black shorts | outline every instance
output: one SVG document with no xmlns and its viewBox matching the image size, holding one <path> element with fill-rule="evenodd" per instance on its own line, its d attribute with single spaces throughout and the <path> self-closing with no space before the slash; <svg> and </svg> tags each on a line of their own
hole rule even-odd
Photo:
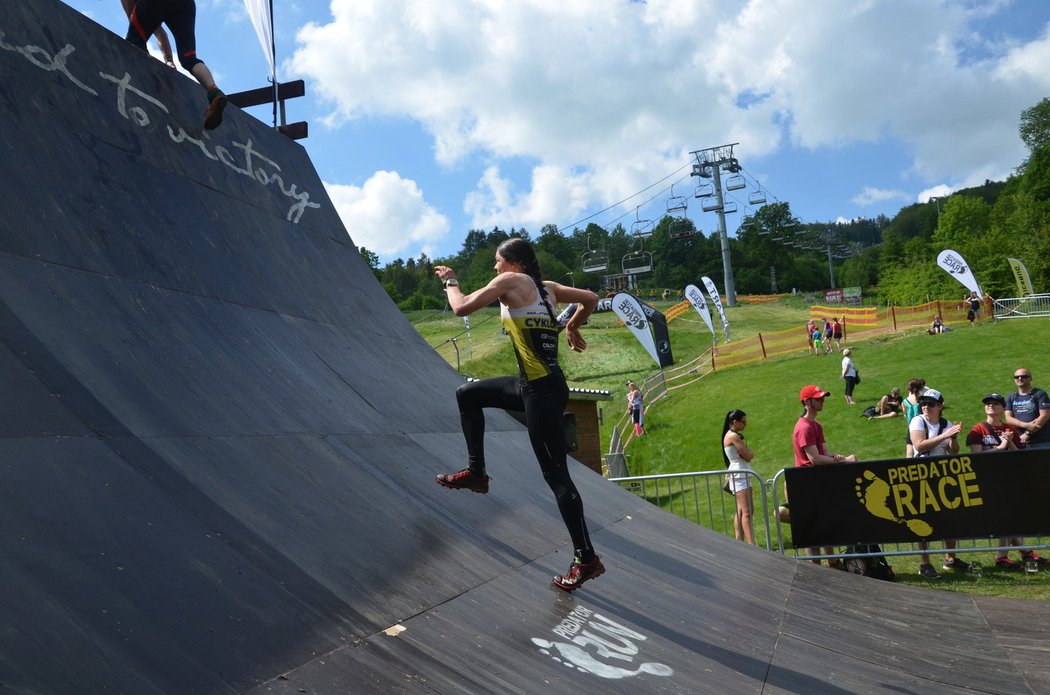
<svg viewBox="0 0 1050 695">
<path fill-rule="evenodd" d="M 178 60 L 186 67 L 188 62 L 191 66 L 199 61 L 196 57 L 195 34 L 195 17 L 196 9 L 194 0 L 137 0 L 133 8 L 126 37 L 128 41 L 144 49 L 148 40 L 163 22 L 170 29 L 175 42 Z"/>
</svg>

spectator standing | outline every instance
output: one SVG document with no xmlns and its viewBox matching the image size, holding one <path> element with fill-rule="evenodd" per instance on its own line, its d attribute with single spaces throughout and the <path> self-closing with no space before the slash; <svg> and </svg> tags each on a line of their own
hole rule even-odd
<svg viewBox="0 0 1050 695">
<path fill-rule="evenodd" d="M 734 522 L 735 538 L 753 545 L 754 541 L 752 524 L 753 510 L 753 497 L 749 475 L 738 471 L 751 471 L 751 463 L 754 455 L 744 440 L 743 431 L 747 424 L 747 414 L 738 409 L 727 412 L 725 417 L 722 440 L 724 460 L 729 471 L 727 478 L 730 492 L 734 495 L 736 503 Z"/>
<path fill-rule="evenodd" d="M 821 355 L 827 354 L 824 348 L 821 329 L 815 323 L 812 335 L 812 341 L 814 348 L 814 354 Z"/>
<path fill-rule="evenodd" d="M 925 379 L 910 379 L 908 386 L 908 396 L 904 399 L 903 404 L 906 426 L 909 430 L 906 434 L 906 458 L 912 458 L 914 455 L 914 450 L 912 445 L 910 436 L 910 423 L 917 416 L 921 414 L 921 409 L 919 403 L 919 396 L 925 388 Z"/>
<path fill-rule="evenodd" d="M 799 397 L 804 409 L 803 414 L 796 423 L 792 436 L 792 441 L 796 467 L 807 467 L 845 462 L 856 462 L 856 456 L 828 452 L 822 426 L 818 419 L 818 415 L 822 411 L 825 399 L 830 393 L 815 385 L 806 385 L 800 392 Z M 829 567 L 842 569 L 841 560 L 829 560 Z M 824 552 L 828 555 L 834 554 L 834 547 L 825 547 Z M 812 548 L 809 554 L 820 556 L 820 548 Z M 820 559 L 813 559 L 814 564 L 820 564 Z"/>
<path fill-rule="evenodd" d="M 858 373 L 854 363 L 851 358 L 852 352 L 850 348 L 846 348 L 843 352 L 843 357 L 841 367 L 841 378 L 845 380 L 845 397 L 848 404 L 852 406 L 855 402 L 852 396 L 855 387 L 858 382 Z"/>
<path fill-rule="evenodd" d="M 835 342 L 836 349 L 841 350 L 842 348 L 841 342 L 843 337 L 843 327 L 838 317 L 834 317 L 832 326 L 833 338 Z M 841 320 L 844 321 L 844 316 Z"/>
<path fill-rule="evenodd" d="M 940 457 L 956 454 L 960 451 L 957 436 L 961 430 L 961 426 L 943 418 L 944 400 L 942 395 L 938 390 L 926 388 L 919 396 L 920 415 L 913 418 L 909 424 L 909 433 L 915 457 Z M 944 541 L 946 552 L 943 570 L 965 571 L 969 569 L 969 563 L 955 557 L 953 551 L 957 542 L 951 538 Z M 936 579 L 940 576 L 933 567 L 928 554 L 923 552 L 921 556 L 920 575 L 929 579 Z M 919 542 L 919 548 L 925 552 L 927 546 L 925 542 Z"/>
<path fill-rule="evenodd" d="M 645 434 L 643 427 L 644 421 L 644 396 L 640 390 L 633 381 L 628 381 L 627 384 L 628 391 L 627 396 L 627 410 L 631 414 L 634 425 L 634 434 L 639 437 Z"/>
<path fill-rule="evenodd" d="M 1050 421 L 1050 398 L 1044 390 L 1032 386 L 1032 372 L 1026 368 L 1017 368 L 1013 375 L 1017 388 L 1015 392 L 1007 396 L 1005 409 L 1006 421 L 1021 433 L 1017 443 L 1022 448 L 1050 448 L 1050 434 L 1046 429 L 1047 422 Z"/>
<path fill-rule="evenodd" d="M 811 319 L 807 321 L 806 328 L 807 341 L 812 354 L 817 354 L 815 349 L 814 340 L 814 332 L 816 329 L 816 323 Z"/>
<path fill-rule="evenodd" d="M 826 318 L 823 319 L 824 324 L 823 333 L 823 340 L 826 352 L 831 352 L 833 349 L 832 345 L 833 335 L 833 328 L 831 322 Z"/>
<path fill-rule="evenodd" d="M 963 298 L 967 306 L 967 319 L 971 328 L 973 325 L 975 320 L 980 324 L 980 313 L 982 300 L 975 291 L 971 291 L 968 297 Z"/>
</svg>

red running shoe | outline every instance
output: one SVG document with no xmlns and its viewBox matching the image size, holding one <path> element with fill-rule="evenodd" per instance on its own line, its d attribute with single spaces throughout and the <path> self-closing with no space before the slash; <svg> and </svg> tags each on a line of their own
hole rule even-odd
<svg viewBox="0 0 1050 695">
<path fill-rule="evenodd" d="M 205 113 L 204 128 L 208 130 L 214 130 L 221 124 L 222 120 L 223 112 L 227 105 L 228 101 L 226 95 L 221 92 L 211 100 Z"/>
<path fill-rule="evenodd" d="M 1032 551 L 1022 551 L 1021 556 L 1023 561 L 1034 561 L 1040 566 L 1048 564 L 1048 560 L 1038 555 Z"/>
<path fill-rule="evenodd" d="M 1009 570 L 1020 570 L 1024 568 L 1021 563 L 1011 560 L 1007 557 L 1000 557 L 995 560 L 995 565 L 997 568 Z"/>
<path fill-rule="evenodd" d="M 440 474 L 436 476 L 436 482 L 445 487 L 455 489 L 467 489 L 477 493 L 486 494 L 489 490 L 489 485 L 490 477 L 484 474 L 479 475 L 467 468 L 456 473 L 446 474 Z"/>
<path fill-rule="evenodd" d="M 566 574 L 553 577 L 552 581 L 555 586 L 567 591 L 572 591 L 579 588 L 584 582 L 598 577 L 604 573 L 605 569 L 599 557 L 596 554 L 590 562 L 584 563 L 577 557 Z"/>
</svg>

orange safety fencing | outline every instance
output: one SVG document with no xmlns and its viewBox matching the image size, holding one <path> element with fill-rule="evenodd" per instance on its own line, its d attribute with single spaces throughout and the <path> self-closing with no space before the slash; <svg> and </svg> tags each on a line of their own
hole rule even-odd
<svg viewBox="0 0 1050 695">
<path fill-rule="evenodd" d="M 780 294 L 758 295 L 737 295 L 737 301 L 750 304 L 757 304 L 775 301 L 785 297 L 790 296 L 787 292 Z"/>
<path fill-rule="evenodd" d="M 810 317 L 814 320 L 838 317 L 842 323 L 844 331 L 844 339 L 863 337 L 915 328 L 928 328 L 935 315 L 940 314 L 947 325 L 951 320 L 966 322 L 965 311 L 959 316 L 955 313 L 946 316 L 941 310 L 949 303 L 937 300 L 913 307 L 891 307 L 881 310 L 874 308 L 811 306 Z M 810 348 L 806 335 L 805 325 L 794 328 L 773 332 L 760 333 L 755 336 L 719 345 L 711 350 L 711 371 L 745 364 L 785 354 L 808 352 Z"/>
<path fill-rule="evenodd" d="M 665 318 L 668 323 L 687 311 L 693 306 L 691 304 L 687 299 L 674 305 L 665 312 Z"/>
</svg>

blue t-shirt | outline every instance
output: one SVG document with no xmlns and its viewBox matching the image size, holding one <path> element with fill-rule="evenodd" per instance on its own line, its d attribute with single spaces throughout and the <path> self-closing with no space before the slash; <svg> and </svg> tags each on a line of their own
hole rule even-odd
<svg viewBox="0 0 1050 695">
<path fill-rule="evenodd" d="M 1011 411 L 1014 418 L 1026 423 L 1035 421 L 1039 416 L 1041 410 L 1050 410 L 1050 397 L 1043 389 L 1033 388 L 1029 394 L 1023 395 L 1017 392 L 1008 395 L 1006 399 L 1006 410 Z M 1036 443 L 1049 441 L 1050 434 L 1045 428 L 1029 436 L 1029 443 Z"/>
</svg>

